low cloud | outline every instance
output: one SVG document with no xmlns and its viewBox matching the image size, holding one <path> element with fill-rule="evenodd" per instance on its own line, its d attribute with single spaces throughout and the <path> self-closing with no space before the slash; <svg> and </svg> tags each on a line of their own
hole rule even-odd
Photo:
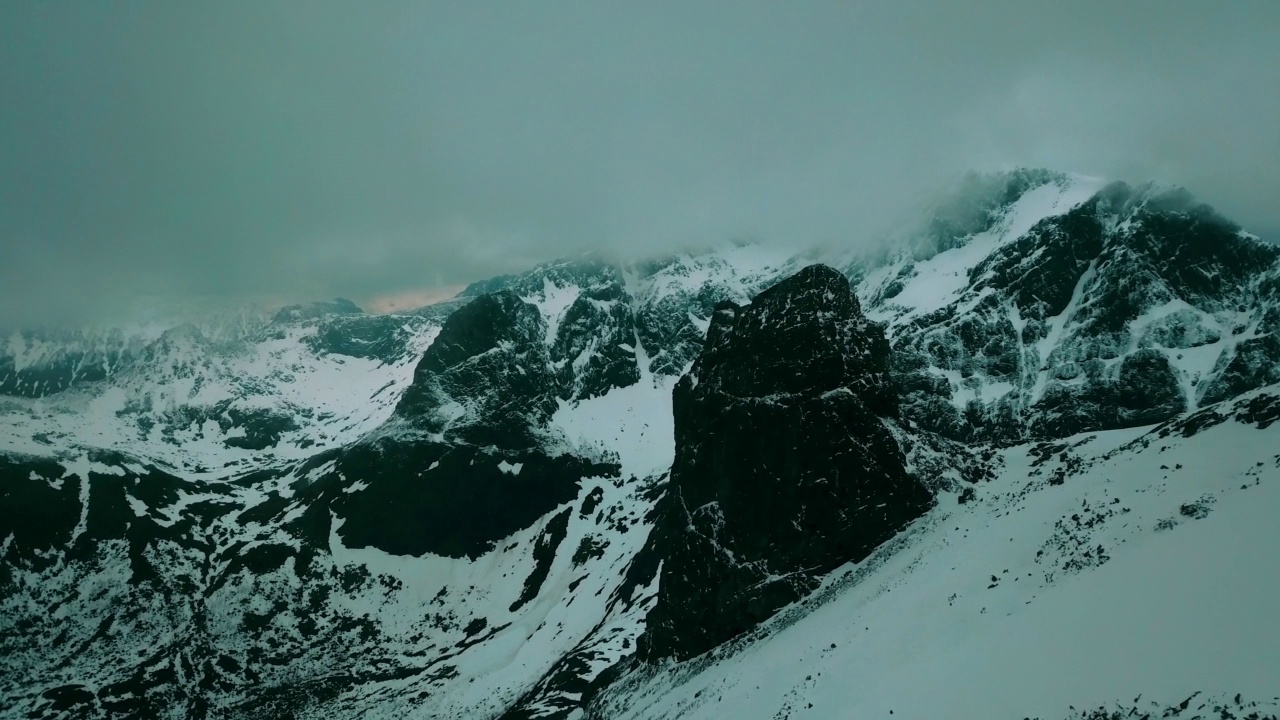
<svg viewBox="0 0 1280 720">
<path fill-rule="evenodd" d="M 1280 6 L 1275 3 L 1087 3 L 1058 8 L 1015 2 L 956 5 L 737 2 L 577 3 L 284 3 L 6 3 L 0 15 L 0 323 L 68 320 L 126 305 L 137 294 L 237 299 L 350 297 L 365 302 L 454 286 L 583 249 L 642 255 L 743 236 L 792 245 L 867 242 L 930 192 L 969 170 L 1036 165 L 1136 181 L 1154 179 L 1181 184 L 1241 223 L 1265 233 L 1280 227 L 1274 189 L 1280 185 Z"/>
</svg>

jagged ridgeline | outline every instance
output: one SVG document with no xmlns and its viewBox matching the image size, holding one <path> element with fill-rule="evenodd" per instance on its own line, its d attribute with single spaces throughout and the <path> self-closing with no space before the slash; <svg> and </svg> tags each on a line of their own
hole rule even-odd
<svg viewBox="0 0 1280 720">
<path fill-rule="evenodd" d="M 999 204 L 931 228 L 924 247 L 953 248 L 932 255 L 916 246 L 866 273 L 860 289 L 874 317 L 888 321 L 895 349 L 893 371 L 906 421 L 953 439 L 1010 442 L 1151 424 L 1280 380 L 1277 248 L 1248 234 L 1180 189 L 1107 183 L 1043 172 L 1018 173 L 996 185 Z"/>
<path fill-rule="evenodd" d="M 976 176 L 876 250 L 799 256 L 746 243 L 630 264 L 583 256 L 476 283 L 454 299 L 402 314 L 370 315 L 346 300 L 124 328 L 16 329 L 0 334 L 0 712 L 27 717 L 385 718 L 710 717 L 737 692 L 715 684 L 717 666 L 747 674 L 774 654 L 840 672 L 903 647 L 877 644 L 904 628 L 959 640 L 1005 628 L 964 623 L 1033 622 L 1021 613 L 1101 568 L 1187 530 L 1210 533 L 1222 517 L 1242 534 L 1266 528 L 1232 505 L 1234 491 L 1265 509 L 1280 409 L 1280 253 L 1177 188 L 1113 183 L 1038 169 Z M 816 671 L 801 673 L 763 714 L 796 715 L 821 694 Z M 804 620 L 825 603 L 843 635 L 810 639 Z M 1233 455 L 1194 465 L 1222 445 Z M 891 613 L 875 602 L 903 596 Z"/>
</svg>

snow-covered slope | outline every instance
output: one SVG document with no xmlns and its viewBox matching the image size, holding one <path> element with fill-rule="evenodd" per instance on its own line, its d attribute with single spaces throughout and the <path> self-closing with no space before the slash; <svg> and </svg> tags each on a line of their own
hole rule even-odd
<svg viewBox="0 0 1280 720">
<path fill-rule="evenodd" d="M 419 317 L 318 315 L 298 318 L 296 309 L 288 308 L 276 320 L 241 338 L 211 339 L 197 325 L 185 323 L 166 330 L 134 352 L 127 362 L 100 379 L 82 379 L 63 391 L 35 397 L 0 397 L 0 450 L 33 454 L 56 454 L 76 447 L 118 450 L 174 470 L 214 477 L 302 459 L 322 450 L 352 442 L 385 421 L 412 377 L 417 360 L 439 330 L 440 322 Z"/>
<path fill-rule="evenodd" d="M 872 300 L 870 316 L 896 327 L 960 301 L 966 294 L 974 270 L 994 253 L 1017 241 L 1043 220 L 1069 212 L 1087 201 L 1106 185 L 1106 181 L 1090 177 L 1054 174 L 1026 178 L 1014 177 L 1007 180 L 1012 186 L 1001 204 L 993 204 L 985 214 L 984 222 L 974 225 L 967 234 L 936 241 L 938 252 L 930 252 L 922 239 L 908 244 L 894 254 L 891 261 L 873 269 L 861 279 L 860 292 Z"/>
<path fill-rule="evenodd" d="M 589 718 L 828 718 L 832 717 L 1065 718 L 1076 708 L 1138 709 L 1138 717 L 1250 717 L 1255 710 L 1269 716 L 1280 710 L 1280 632 L 1272 601 L 1280 589 L 1280 403 L 1280 390 L 1248 395 L 1204 415 L 1152 428 L 1110 431 L 1006 448 L 996 456 L 997 475 L 961 505 L 954 494 L 944 495 L 936 509 L 870 559 L 832 571 L 824 587 L 762 627 L 755 636 L 689 662 L 634 668 L 595 700 Z M 1196 692 L 1187 714 L 1161 714 Z"/>
<path fill-rule="evenodd" d="M 343 458 L 327 452 L 287 473 L 260 471 L 214 483 L 168 476 L 131 457 L 90 452 L 75 458 L 45 460 L 10 454 L 0 465 L 4 492 L 0 526 L 6 528 L 0 638 L 5 644 L 0 692 L 9 708 L 54 717 L 59 707 L 93 715 L 327 717 L 335 716 L 457 718 L 497 715 L 522 699 L 529 708 L 564 704 L 567 690 L 551 681 L 535 693 L 534 684 L 569 656 L 577 661 L 559 674 L 584 683 L 632 652 L 654 594 L 652 586 L 617 595 L 628 564 L 647 536 L 646 520 L 671 460 L 670 379 L 646 377 L 637 385 L 561 408 L 551 426 L 578 452 L 618 457 L 620 467 L 580 479 L 566 501 L 486 551 L 469 558 L 387 551 L 344 537 L 352 510 L 347 499 L 357 499 L 385 477 L 357 478 L 335 467 Z M 438 459 L 418 466 L 427 479 L 460 464 L 476 474 L 486 462 L 514 481 L 538 470 L 530 465 L 444 447 Z M 606 449 L 598 435 L 602 420 L 627 431 L 627 439 Z M 398 516 L 384 514 L 378 523 L 397 523 Z"/>
</svg>

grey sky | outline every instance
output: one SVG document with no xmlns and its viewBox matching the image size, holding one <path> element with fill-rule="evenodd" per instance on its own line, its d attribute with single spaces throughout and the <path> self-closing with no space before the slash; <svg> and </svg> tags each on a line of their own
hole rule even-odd
<svg viewBox="0 0 1280 720">
<path fill-rule="evenodd" d="M 1028 164 L 1134 180 L 1157 179 L 1180 183 L 1247 226 L 1269 232 L 1280 223 L 1280 2 L 965 3 L 735 2 L 389 2 L 272 1 L 0 2 L 0 317 L 52 319 L 142 292 L 275 299 L 345 295 L 357 300 L 468 281 L 588 247 L 643 253 L 742 235 L 798 244 L 860 241 L 921 196 L 964 170 Z"/>
</svg>

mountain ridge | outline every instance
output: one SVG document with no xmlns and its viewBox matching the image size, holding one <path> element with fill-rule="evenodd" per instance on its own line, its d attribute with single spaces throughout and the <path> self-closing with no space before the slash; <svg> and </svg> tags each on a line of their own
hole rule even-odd
<svg viewBox="0 0 1280 720">
<path fill-rule="evenodd" d="M 1280 343 L 1280 253 L 1179 192 L 1034 170 L 975 179 L 891 252 L 830 259 L 840 270 L 750 244 L 625 266 L 591 258 L 554 262 L 470 288 L 437 309 L 402 315 L 364 315 L 343 301 L 290 310 L 230 343 L 198 324 L 165 329 L 111 372 L 35 398 L 18 389 L 0 400 L 0 507 L 0 599 L 1 697 L 37 717 L 145 714 L 218 717 L 320 717 L 343 711 L 373 717 L 616 717 L 632 706 L 670 717 L 708 711 L 707 700 L 683 696 L 682 687 L 717 682 L 716 667 L 754 668 L 761 647 L 799 658 L 790 643 L 826 602 L 869 607 L 895 587 L 930 612 L 950 574 L 915 549 L 962 547 L 971 535 L 1024 575 L 966 560 L 956 599 L 968 610 L 982 593 L 1002 597 L 1011 618 L 1042 595 L 1055 598 L 1143 549 L 1235 517 L 1265 540 L 1238 492 L 1270 507 Z M 806 491 L 751 508 L 771 491 L 770 452 L 821 480 L 864 445 L 892 459 L 868 488 L 921 487 L 899 496 L 903 512 L 851 552 L 839 538 L 861 509 Z M 686 645 L 690 625 L 670 608 L 698 605 L 700 583 L 663 580 L 680 568 L 703 568 L 721 549 L 744 556 L 747 580 L 794 573 L 794 583 L 736 620 L 730 599 L 696 625 L 733 627 Z M 723 507 L 692 524 L 670 520 L 674 499 L 711 476 Z M 758 431 L 799 407 L 848 424 L 848 437 L 823 434 L 840 423 L 823 421 L 796 435 Z M 782 711 L 799 713 L 798 697 L 836 698 L 806 678 L 764 693 Z M 805 548 L 786 528 L 827 511 L 844 518 L 816 523 Z M 1217 472 L 1194 454 L 1235 447 Z M 724 543 L 672 542 L 687 525 Z M 768 552 L 750 544 L 772 533 L 789 538 Z M 996 537 L 1013 522 L 1029 543 Z M 655 654 L 651 630 L 675 627 Z M 725 404 L 701 406 L 723 384 Z M 853 668 L 867 659 L 833 652 Z M 1028 704 L 1027 714 L 1067 710 Z M 681 699 L 662 706 L 652 689 Z M 890 635 L 870 644 L 891 654 Z M 1165 684 L 1166 694 L 1201 689 Z"/>
</svg>

